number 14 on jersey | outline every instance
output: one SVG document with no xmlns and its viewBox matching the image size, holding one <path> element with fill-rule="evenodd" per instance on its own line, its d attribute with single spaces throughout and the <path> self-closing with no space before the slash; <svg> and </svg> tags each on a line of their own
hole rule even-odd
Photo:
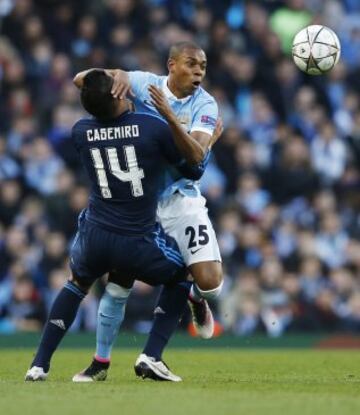
<svg viewBox="0 0 360 415">
<path fill-rule="evenodd" d="M 122 170 L 120 164 L 117 153 L 117 149 L 112 147 L 105 148 L 109 168 L 111 173 L 119 180 L 123 182 L 128 182 L 130 183 L 132 195 L 135 197 L 143 196 L 144 193 L 141 179 L 145 178 L 143 169 L 139 168 L 134 145 L 130 145 L 123 147 L 127 170 Z M 112 198 L 112 194 L 108 182 L 105 166 L 99 148 L 91 148 L 90 151 L 93 162 L 96 172 L 101 193 L 103 198 Z"/>
</svg>

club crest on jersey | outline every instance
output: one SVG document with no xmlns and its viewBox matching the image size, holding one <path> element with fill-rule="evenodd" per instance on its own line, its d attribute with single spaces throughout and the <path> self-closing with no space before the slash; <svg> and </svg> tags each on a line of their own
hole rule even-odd
<svg viewBox="0 0 360 415">
<path fill-rule="evenodd" d="M 210 116 L 206 115 L 202 115 L 201 118 L 201 123 L 207 125 L 215 127 L 216 123 L 216 119 Z"/>
</svg>

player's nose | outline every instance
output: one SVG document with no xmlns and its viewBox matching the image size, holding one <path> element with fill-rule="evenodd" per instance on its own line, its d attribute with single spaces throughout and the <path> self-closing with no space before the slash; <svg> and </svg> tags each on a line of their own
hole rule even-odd
<svg viewBox="0 0 360 415">
<path fill-rule="evenodd" d="M 193 74 L 195 79 L 196 80 L 197 80 L 201 81 L 204 75 L 204 71 L 200 69 L 196 70 L 195 70 Z"/>
</svg>

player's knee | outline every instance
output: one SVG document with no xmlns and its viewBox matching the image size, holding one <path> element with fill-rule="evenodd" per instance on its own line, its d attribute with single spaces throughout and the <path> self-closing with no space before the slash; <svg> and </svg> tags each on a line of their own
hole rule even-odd
<svg viewBox="0 0 360 415">
<path fill-rule="evenodd" d="M 127 289 L 131 289 L 134 283 L 134 277 L 131 275 L 125 273 L 121 273 L 117 271 L 118 272 L 110 272 L 108 278 L 108 283 L 112 283 Z"/>
<path fill-rule="evenodd" d="M 222 290 L 223 282 L 221 282 L 218 286 L 212 289 L 204 290 L 203 290 L 196 285 L 198 284 L 195 284 L 194 289 L 195 293 L 202 298 L 208 300 L 212 300 L 210 301 L 216 300 L 219 296 Z"/>
<path fill-rule="evenodd" d="M 111 297 L 118 298 L 127 298 L 129 295 L 131 291 L 131 288 L 126 288 L 114 283 L 110 282 L 109 281 L 105 288 L 105 290 Z"/>
<path fill-rule="evenodd" d="M 86 294 L 87 294 L 91 286 L 91 283 L 90 285 L 87 283 L 81 280 L 78 276 L 73 273 L 70 278 L 69 280 L 83 292 Z"/>
<path fill-rule="evenodd" d="M 199 289 L 203 291 L 215 290 L 222 284 L 223 278 L 222 268 L 221 263 L 215 262 L 211 263 L 207 263 L 193 264 L 195 265 L 190 267 L 192 267 L 192 274 L 195 282 Z"/>
</svg>

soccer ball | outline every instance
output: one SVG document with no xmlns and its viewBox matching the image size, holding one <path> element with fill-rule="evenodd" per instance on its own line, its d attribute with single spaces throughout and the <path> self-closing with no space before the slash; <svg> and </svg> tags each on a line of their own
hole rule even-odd
<svg viewBox="0 0 360 415">
<path fill-rule="evenodd" d="M 298 68 L 310 75 L 319 75 L 328 72 L 335 66 L 339 59 L 341 51 L 341 48 L 339 40 L 336 34 L 332 30 L 325 26 L 317 25 L 312 25 L 303 29 L 297 33 L 293 41 L 292 52 L 293 59 Z"/>
</svg>

